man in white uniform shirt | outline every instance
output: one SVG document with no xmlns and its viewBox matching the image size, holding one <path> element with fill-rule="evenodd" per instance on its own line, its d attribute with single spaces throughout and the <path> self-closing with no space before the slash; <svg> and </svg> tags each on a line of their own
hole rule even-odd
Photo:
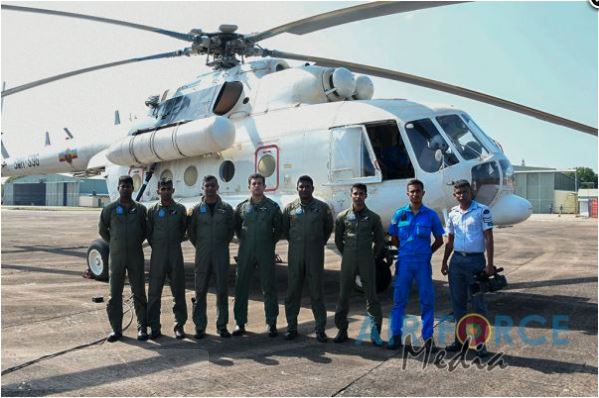
<svg viewBox="0 0 599 398">
<path fill-rule="evenodd" d="M 454 190 L 453 194 L 459 204 L 451 209 L 448 215 L 446 230 L 448 235 L 448 240 L 445 248 L 441 271 L 443 275 L 449 274 L 449 282 L 450 292 L 456 326 L 456 338 L 453 344 L 446 347 L 446 351 L 458 351 L 462 349 L 462 344 L 457 337 L 457 326 L 459 322 L 467 313 L 468 301 L 471 301 L 473 312 L 485 316 L 486 308 L 482 294 L 473 296 L 470 291 L 470 286 L 474 281 L 475 275 L 484 270 L 489 276 L 494 273 L 493 259 L 494 249 L 493 234 L 492 229 L 493 225 L 491 212 L 488 207 L 472 200 L 472 188 L 467 180 L 459 180 L 454 185 Z M 484 345 L 478 353 L 482 355 L 487 355 Z M 448 260 L 453 250 L 454 253 L 448 267 Z M 485 250 L 488 255 L 485 262 Z"/>
</svg>

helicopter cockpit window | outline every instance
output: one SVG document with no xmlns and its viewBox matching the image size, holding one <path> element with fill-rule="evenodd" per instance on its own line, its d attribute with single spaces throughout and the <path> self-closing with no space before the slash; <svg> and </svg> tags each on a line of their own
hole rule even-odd
<svg viewBox="0 0 599 398">
<path fill-rule="evenodd" d="M 418 161 L 419 166 L 426 172 L 435 172 L 444 167 L 458 163 L 458 159 L 451 151 L 451 149 L 436 127 L 430 119 L 422 119 L 407 123 L 405 126 L 406 132 Z"/>
<path fill-rule="evenodd" d="M 332 181 L 336 181 L 375 176 L 374 159 L 371 158 L 367 143 L 368 137 L 363 126 L 352 126 L 350 127 L 336 128 L 331 130 L 331 142 L 330 177 Z"/>
<path fill-rule="evenodd" d="M 393 121 L 371 124 L 366 125 L 371 144 L 378 163 L 381 169 L 383 181 L 388 180 L 413 178 L 415 174 L 413 167 L 396 123 Z"/>
<path fill-rule="evenodd" d="M 216 100 L 213 108 L 213 112 L 217 115 L 223 115 L 229 112 L 237 103 L 243 91 L 243 84 L 238 81 L 232 81 L 230 82 L 225 82 L 222 86 Z"/>
<path fill-rule="evenodd" d="M 479 158 L 488 155 L 488 151 L 482 143 L 473 133 L 465 122 L 457 115 L 438 116 L 436 119 L 463 158 L 469 160 Z"/>
<path fill-rule="evenodd" d="M 212 87 L 187 94 L 171 98 L 160 105 L 157 114 L 157 118 L 160 122 L 160 126 L 185 121 L 195 120 L 201 118 L 209 116 L 212 114 L 210 107 L 217 86 Z"/>
<path fill-rule="evenodd" d="M 493 139 L 488 136 L 474 121 L 470 116 L 465 113 L 461 113 L 460 115 L 466 123 L 472 132 L 484 143 L 485 147 L 489 148 L 493 152 L 497 153 L 502 151 L 501 150 Z"/>
</svg>

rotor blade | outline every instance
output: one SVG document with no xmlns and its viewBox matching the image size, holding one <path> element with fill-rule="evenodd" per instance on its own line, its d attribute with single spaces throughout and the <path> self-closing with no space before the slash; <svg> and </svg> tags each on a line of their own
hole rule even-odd
<svg viewBox="0 0 599 398">
<path fill-rule="evenodd" d="M 187 50 L 178 50 L 171 52 L 163 53 L 142 57 L 133 58 L 109 63 L 84 68 L 72 71 L 49 77 L 15 87 L 2 91 L 1 96 L 3 97 L 22 91 L 58 80 L 85 73 L 98 70 L 121 65 L 138 62 L 179 56 L 188 54 Z"/>
<path fill-rule="evenodd" d="M 6 10 L 26 12 L 54 15 L 68 17 L 91 20 L 93 21 L 114 24 L 123 26 L 152 32 L 169 36 L 178 39 L 188 41 L 193 41 L 194 37 L 189 34 L 181 33 L 145 25 L 118 20 L 82 14 L 45 9 L 10 5 L 6 5 L 2 4 L 1 8 Z"/>
<path fill-rule="evenodd" d="M 332 59 L 276 51 L 266 50 L 265 53 L 274 57 L 315 62 L 322 66 L 341 67 L 345 67 L 354 71 L 374 76 L 391 79 L 448 93 L 485 103 L 530 116 L 551 123 L 563 126 L 592 135 L 598 136 L 598 128 L 583 124 L 516 103 L 469 89 L 414 75 L 367 65 L 341 61 Z"/>
<path fill-rule="evenodd" d="M 317 15 L 289 23 L 255 34 L 246 35 L 246 39 L 254 43 L 274 36 L 285 32 L 300 35 L 335 26 L 366 19 L 387 15 L 461 3 L 466 1 L 378 1 L 341 9 Z"/>
</svg>

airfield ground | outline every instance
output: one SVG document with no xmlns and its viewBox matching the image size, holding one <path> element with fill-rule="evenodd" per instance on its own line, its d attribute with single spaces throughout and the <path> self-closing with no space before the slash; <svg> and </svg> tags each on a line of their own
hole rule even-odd
<svg viewBox="0 0 599 398">
<path fill-rule="evenodd" d="M 314 324 L 307 295 L 303 299 L 299 322 L 300 337 L 290 343 L 281 337 L 269 338 L 264 332 L 263 303 L 257 279 L 250 294 L 248 337 L 224 339 L 215 336 L 215 296 L 212 288 L 208 298 L 209 336 L 199 342 L 191 338 L 176 340 L 172 335 L 172 299 L 168 288 L 164 290 L 162 324 L 166 336 L 156 341 L 142 342 L 135 341 L 135 320 L 125 331 L 125 340 L 112 344 L 103 341 L 109 331 L 104 303 L 92 303 L 92 295 L 108 296 L 108 284 L 83 278 L 87 245 L 96 238 L 98 211 L 50 211 L 3 209 L 1 213 L 1 370 L 1 392 L 3 396 L 73 395 L 100 396 L 171 396 L 194 395 L 227 396 L 251 395 L 282 396 L 401 396 L 406 395 L 491 396 L 597 396 L 597 221 L 569 216 L 536 216 L 515 227 L 496 230 L 496 264 L 505 268 L 510 288 L 487 297 L 491 321 L 501 318 L 504 326 L 496 329 L 488 348 L 493 353 L 503 353 L 504 368 L 497 366 L 490 371 L 474 367 L 440 368 L 429 359 L 425 368 L 422 357 L 402 360 L 402 352 L 373 347 L 367 335 L 357 339 L 365 319 L 363 298 L 358 294 L 353 297 L 349 333 L 355 339 L 346 344 L 318 343 L 312 331 Z M 325 287 L 329 338 L 337 333 L 333 323 L 338 287 L 339 257 L 331 240 L 326 251 Z M 450 313 L 447 279 L 439 273 L 441 254 L 433 256 L 437 320 Z M 286 264 L 279 264 L 276 269 L 280 304 L 279 330 L 285 332 L 284 299 L 287 283 Z M 193 289 L 193 251 L 189 242 L 184 243 L 189 314 Z M 387 340 L 388 318 L 393 296 L 390 288 L 380 296 L 385 316 L 383 339 Z M 451 323 L 441 322 L 434 335 L 440 345 L 450 341 Z M 407 312 L 413 315 L 420 313 L 415 288 Z M 231 264 L 229 276 L 230 296 L 234 285 L 235 264 Z M 277 252 L 286 260 L 286 242 L 277 245 Z M 185 331 L 194 332 L 190 318 Z M 126 326 L 131 318 L 129 311 L 123 319 Z M 231 245 L 232 256 L 237 245 Z"/>
</svg>

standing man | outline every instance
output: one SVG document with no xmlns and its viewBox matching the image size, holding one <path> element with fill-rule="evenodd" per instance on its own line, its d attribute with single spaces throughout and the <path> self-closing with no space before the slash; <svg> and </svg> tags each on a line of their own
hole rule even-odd
<svg viewBox="0 0 599 398">
<path fill-rule="evenodd" d="M 392 218 L 388 231 L 392 238 L 392 243 L 399 248 L 394 287 L 394 300 L 391 317 L 391 337 L 388 343 L 388 349 L 395 349 L 402 345 L 402 331 L 405 309 L 410 293 L 411 286 L 414 279 L 416 280 L 419 294 L 422 326 L 422 337 L 427 348 L 432 350 L 435 346 L 433 342 L 434 304 L 434 292 L 431 261 L 432 254 L 443 244 L 443 236 L 444 232 L 440 219 L 434 211 L 422 204 L 422 200 L 425 193 L 423 183 L 417 179 L 411 179 L 407 185 L 407 193 L 409 204 L 397 210 Z M 434 237 L 434 242 L 431 246 L 431 233 Z"/>
<path fill-rule="evenodd" d="M 234 336 L 240 336 L 246 333 L 245 326 L 247 322 L 247 312 L 249 289 L 252 275 L 256 265 L 259 270 L 264 303 L 267 331 L 270 337 L 277 337 L 276 321 L 278 314 L 278 302 L 275 281 L 275 244 L 280 239 L 282 215 L 280 208 L 276 203 L 264 195 L 265 183 L 265 177 L 257 173 L 249 176 L 248 185 L 251 197 L 240 203 L 235 210 L 235 232 L 240 242 L 239 246 L 235 295 L 234 314 L 237 326 L 233 333 Z"/>
<path fill-rule="evenodd" d="M 300 307 L 303 281 L 307 279 L 310 295 L 313 314 L 316 322 L 315 329 L 317 341 L 325 343 L 328 339 L 325 333 L 326 321 L 326 310 L 323 299 L 324 248 L 333 230 L 333 218 L 329 205 L 313 197 L 314 186 L 312 178 L 306 175 L 299 177 L 296 185 L 299 198 L 287 205 L 283 212 L 283 236 L 289 241 L 288 254 L 288 289 L 285 301 L 285 309 L 288 326 L 285 338 L 291 340 L 297 337 L 297 318 Z"/>
<path fill-rule="evenodd" d="M 134 307 L 137 319 L 137 340 L 144 341 L 148 339 L 147 330 L 147 302 L 144 281 L 144 255 L 142 245 L 147 233 L 146 220 L 146 208 L 132 199 L 133 185 L 133 180 L 131 176 L 126 175 L 119 177 L 118 185 L 119 199 L 106 206 L 101 213 L 99 223 L 99 233 L 105 241 L 109 242 L 109 274 L 110 298 L 107 303 L 107 314 L 112 330 L 107 339 L 108 342 L 114 342 L 122 338 L 122 329 L 123 307 L 122 299 L 125 277 L 127 272 L 133 297 Z"/>
<path fill-rule="evenodd" d="M 215 176 L 209 175 L 203 178 L 203 195 L 200 203 L 193 209 L 189 223 L 188 232 L 190 240 L 196 250 L 195 257 L 195 302 L 193 308 L 193 319 L 196 331 L 194 338 L 199 339 L 204 337 L 207 324 L 206 309 L 206 299 L 209 281 L 212 274 L 215 274 L 217 298 L 217 313 L 216 328 L 219 335 L 224 338 L 231 337 L 227 329 L 228 317 L 228 272 L 230 263 L 229 258 L 229 244 L 233 238 L 234 228 L 234 211 L 230 205 L 222 201 L 218 193 L 219 185 Z"/>
<path fill-rule="evenodd" d="M 183 256 L 181 246 L 187 226 L 187 216 L 185 207 L 171 199 L 174 191 L 172 179 L 161 179 L 158 183 L 158 194 L 161 200 L 148 210 L 148 241 L 152 249 L 150 264 L 148 300 L 148 321 L 151 328 L 151 338 L 156 339 L 162 335 L 161 330 L 160 317 L 162 292 L 166 277 L 168 276 L 174 303 L 173 308 L 175 320 L 174 332 L 177 339 L 185 338 L 184 325 L 187 320 L 187 310 L 185 298 L 185 277 Z"/>
<path fill-rule="evenodd" d="M 447 227 L 448 239 L 445 248 L 441 271 L 443 275 L 449 274 L 449 285 L 454 317 L 456 324 L 456 336 L 453 344 L 446 347 L 446 351 L 458 351 L 462 349 L 462 345 L 457 336 L 457 323 L 466 315 L 468 301 L 470 300 L 475 313 L 486 316 L 486 307 L 482 294 L 472 296 L 469 289 L 474 280 L 474 276 L 484 270 L 487 275 L 494 275 L 493 254 L 494 256 L 493 225 L 491 212 L 488 207 L 472 200 L 472 188 L 467 180 L 459 180 L 454 185 L 454 190 L 453 194 L 459 205 L 452 208 L 448 215 Z M 483 356 L 488 353 L 483 345 L 477 354 Z M 452 251 L 454 252 L 448 267 L 447 262 Z M 487 260 L 486 265 L 484 254 L 486 248 Z"/>
<path fill-rule="evenodd" d="M 349 301 L 356 274 L 360 275 L 366 300 L 366 307 L 371 323 L 371 341 L 377 346 L 383 345 L 380 335 L 382 323 L 382 313 L 376 290 L 376 269 L 375 260 L 380 253 L 384 246 L 384 234 L 380 216 L 368 209 L 364 203 L 367 196 L 367 187 L 363 184 L 358 183 L 353 185 L 351 189 L 352 207 L 340 213 L 337 218 L 335 229 L 335 244 L 342 255 L 340 285 L 340 293 L 335 314 L 335 323 L 339 331 L 333 342 L 340 343 L 348 340 L 348 321 Z"/>
</svg>

